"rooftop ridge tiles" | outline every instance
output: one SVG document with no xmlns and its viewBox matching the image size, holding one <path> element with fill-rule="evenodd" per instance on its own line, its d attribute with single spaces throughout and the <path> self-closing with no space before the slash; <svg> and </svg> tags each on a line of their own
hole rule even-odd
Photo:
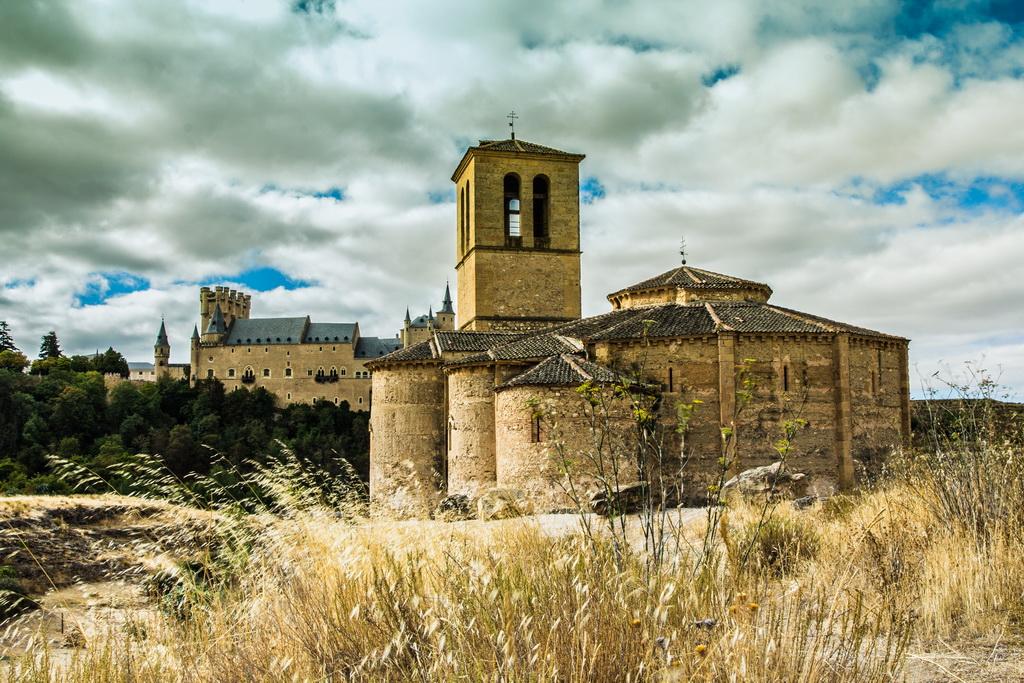
<svg viewBox="0 0 1024 683">
<path fill-rule="evenodd" d="M 705 309 L 709 314 L 715 323 L 716 328 L 720 330 L 731 331 L 736 331 L 733 327 L 723 322 L 715 310 L 711 302 L 705 302 L 704 305 Z"/>
</svg>

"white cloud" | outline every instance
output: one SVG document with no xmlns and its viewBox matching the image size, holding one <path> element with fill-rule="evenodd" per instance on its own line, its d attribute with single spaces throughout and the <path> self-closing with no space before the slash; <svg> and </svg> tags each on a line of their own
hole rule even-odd
<svg viewBox="0 0 1024 683">
<path fill-rule="evenodd" d="M 980 175 L 1023 179 L 1024 44 L 1016 28 L 977 13 L 977 5 L 932 8 L 942 35 L 921 32 L 927 21 L 902 14 L 897 0 L 867 0 L 838 4 L 737 0 L 702 5 L 672 2 L 460 3 L 323 2 L 311 15 L 289 12 L 285 1 L 133 4 L 95 0 L 60 4 L 8 3 L 0 9 L 0 230 L 4 238 L 4 282 L 35 282 L 0 290 L 0 313 L 30 352 L 42 332 L 55 327 L 71 352 L 113 344 L 133 358 L 149 358 L 160 315 L 166 314 L 176 361 L 185 360 L 198 296 L 190 281 L 267 265 L 316 286 L 257 294 L 253 313 L 359 321 L 365 334 L 393 335 L 406 309 L 436 305 L 453 270 L 454 208 L 428 199 L 450 189 L 448 177 L 467 143 L 506 134 L 504 113 L 517 109 L 521 137 L 588 154 L 582 173 L 599 177 L 609 196 L 583 207 L 585 312 L 605 311 L 605 291 L 671 267 L 679 235 L 685 234 L 697 264 L 770 282 L 780 303 L 912 337 L 914 358 L 922 367 L 979 354 L 1004 363 L 1004 376 L 1024 392 L 1020 313 L 1024 252 L 1021 219 L 1003 208 L 963 207 L 911 183 L 899 203 L 873 204 L 875 189 L 928 173 L 965 183 Z M 98 306 L 73 307 L 74 295 L 99 272 L 129 272 L 150 280 L 152 289 L 115 297 Z M 726 66 L 738 72 L 708 88 L 701 79 Z M 341 187 L 343 202 L 312 195 Z"/>
</svg>

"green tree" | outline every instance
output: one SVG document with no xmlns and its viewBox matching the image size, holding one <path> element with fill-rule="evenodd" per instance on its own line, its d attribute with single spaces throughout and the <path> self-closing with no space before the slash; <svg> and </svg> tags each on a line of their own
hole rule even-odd
<svg viewBox="0 0 1024 683">
<path fill-rule="evenodd" d="M 61 357 L 63 354 L 55 331 L 51 330 L 42 337 L 39 357 L 40 359 L 55 358 Z"/>
<path fill-rule="evenodd" d="M 19 349 L 16 347 L 7 322 L 3 320 L 0 320 L 0 351 L 4 351 L 19 352 Z"/>
<path fill-rule="evenodd" d="M 29 360 L 25 355 L 16 350 L 5 349 L 0 352 L 0 370 L 8 370 L 14 372 L 23 372 L 25 368 L 29 365 Z"/>
<path fill-rule="evenodd" d="M 130 375 L 128 364 L 123 355 L 109 346 L 105 352 L 96 356 L 93 360 L 92 364 L 94 369 L 102 374 L 117 374 L 126 379 Z"/>
</svg>

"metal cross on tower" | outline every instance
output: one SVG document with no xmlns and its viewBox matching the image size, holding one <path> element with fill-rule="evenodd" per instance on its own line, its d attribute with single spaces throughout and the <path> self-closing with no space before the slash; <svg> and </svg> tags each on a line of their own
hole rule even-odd
<svg viewBox="0 0 1024 683">
<path fill-rule="evenodd" d="M 686 265 L 686 243 L 685 238 L 681 238 L 681 240 L 679 252 L 681 257 L 681 261 L 682 265 Z"/>
<path fill-rule="evenodd" d="M 513 110 L 505 117 L 509 119 L 509 125 L 511 129 L 511 139 L 515 140 L 514 121 L 520 117 Z"/>
</svg>

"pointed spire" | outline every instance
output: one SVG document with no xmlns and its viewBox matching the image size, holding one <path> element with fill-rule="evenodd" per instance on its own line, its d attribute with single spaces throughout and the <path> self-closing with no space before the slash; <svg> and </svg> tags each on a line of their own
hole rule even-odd
<svg viewBox="0 0 1024 683">
<path fill-rule="evenodd" d="M 434 314 L 432 308 L 432 304 L 428 309 L 428 317 L 429 321 L 434 319 Z"/>
<path fill-rule="evenodd" d="M 194 342 L 200 339 L 200 337 L 197 325 L 194 325 L 194 329 L 191 338 Z"/>
<path fill-rule="evenodd" d="M 222 310 L 219 303 L 217 303 L 212 317 L 208 327 L 205 333 L 226 334 L 226 325 L 224 319 Z"/>
<path fill-rule="evenodd" d="M 440 312 L 445 313 L 454 314 L 454 313 L 450 291 L 450 287 L 447 281 L 443 301 L 443 306 Z"/>
<path fill-rule="evenodd" d="M 166 331 L 164 320 L 162 318 L 161 323 L 156 340 L 156 346 L 169 346 L 169 343 Z"/>
<path fill-rule="evenodd" d="M 407 307 L 406 313 L 405 316 L 405 322 L 407 323 L 411 323 L 411 317 L 409 308 Z"/>
</svg>

